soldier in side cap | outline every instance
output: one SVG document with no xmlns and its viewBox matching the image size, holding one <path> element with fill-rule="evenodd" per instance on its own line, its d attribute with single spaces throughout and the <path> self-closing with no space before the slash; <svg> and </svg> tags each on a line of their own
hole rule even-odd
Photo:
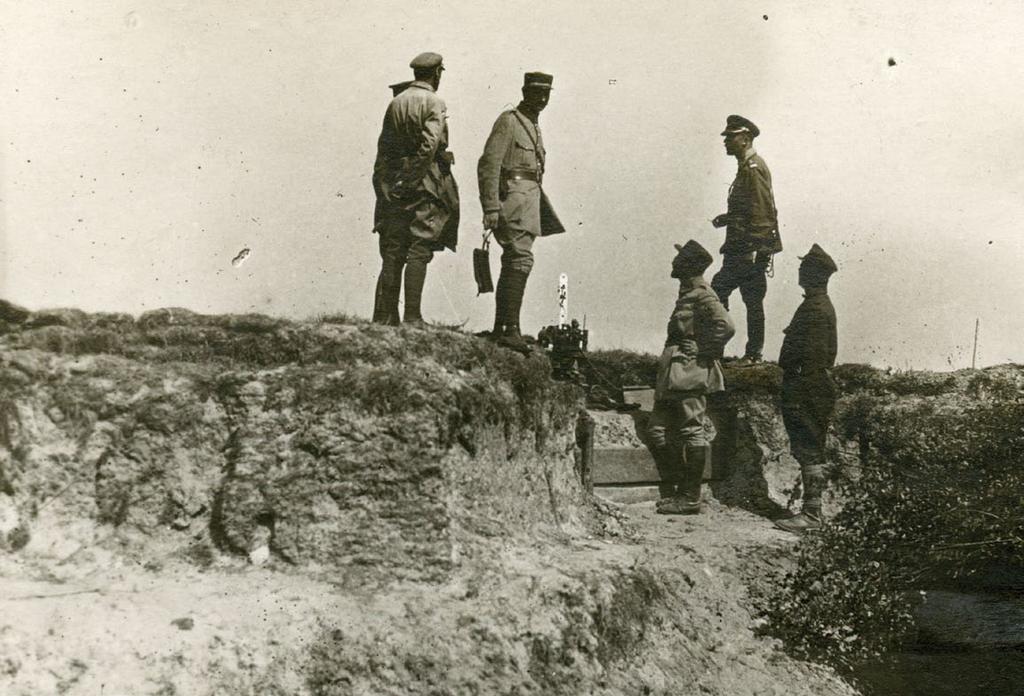
<svg viewBox="0 0 1024 696">
<path fill-rule="evenodd" d="M 690 240 L 684 246 L 676 245 L 677 254 L 673 260 L 671 276 L 680 281 L 678 297 L 668 323 L 667 337 L 658 368 L 654 406 L 648 432 L 650 445 L 669 490 L 662 489 L 663 497 L 656 505 L 660 514 L 698 514 L 701 510 L 701 488 L 708 448 L 705 432 L 706 394 L 724 390 L 724 380 L 719 360 L 725 345 L 734 333 L 734 327 L 726 310 L 702 275 L 712 261 L 711 255 L 696 241 Z"/>
<path fill-rule="evenodd" d="M 784 373 L 782 389 L 782 412 L 793 456 L 800 463 L 802 484 L 802 509 L 799 515 L 775 522 L 777 527 L 797 534 L 821 526 L 821 496 L 825 486 L 824 463 L 825 438 L 834 408 L 837 392 L 830 373 L 837 355 L 837 328 L 835 311 L 827 292 L 829 277 L 838 270 L 834 260 L 815 243 L 802 259 L 799 269 L 799 285 L 805 289 L 805 296 L 787 329 L 778 362 Z"/>
<path fill-rule="evenodd" d="M 730 296 L 738 287 L 746 308 L 747 318 L 747 344 L 741 364 L 751 364 L 761 360 L 764 341 L 764 315 L 763 302 L 767 288 L 766 276 L 773 255 L 782 250 L 770 172 L 765 162 L 753 149 L 753 139 L 761 133 L 756 125 L 742 116 L 729 115 L 725 129 L 722 133 L 727 154 L 735 157 L 738 163 L 737 173 L 729 191 L 727 212 L 715 217 L 712 224 L 717 228 L 726 227 L 726 239 L 720 250 L 723 255 L 722 267 L 712 280 L 712 286 L 727 310 Z"/>
<path fill-rule="evenodd" d="M 455 158 L 449 153 L 445 103 L 436 94 L 443 70 L 442 57 L 435 53 L 422 53 L 411 61 L 414 81 L 391 85 L 394 96 L 385 113 L 374 166 L 373 184 L 377 199 L 374 229 L 378 234 L 382 266 L 376 288 L 373 321 L 392 325 L 399 324 L 398 304 L 404 278 L 404 321 L 409 323 L 423 322 L 420 305 L 427 267 L 435 251 L 456 248 L 459 217 L 458 189 L 451 170 Z"/>
<path fill-rule="evenodd" d="M 502 247 L 501 270 L 495 293 L 495 320 L 491 335 L 499 344 L 515 350 L 526 351 L 527 347 L 521 336 L 520 315 L 526 283 L 534 262 L 532 247 L 537 236 L 561 233 L 564 229 L 542 189 L 546 160 L 546 153 L 539 125 L 539 115 L 549 101 L 553 80 L 551 75 L 538 72 L 529 72 L 524 74 L 523 99 L 516 108 L 503 112 L 496 120 L 478 163 L 478 181 L 484 229 L 491 232 Z"/>
</svg>

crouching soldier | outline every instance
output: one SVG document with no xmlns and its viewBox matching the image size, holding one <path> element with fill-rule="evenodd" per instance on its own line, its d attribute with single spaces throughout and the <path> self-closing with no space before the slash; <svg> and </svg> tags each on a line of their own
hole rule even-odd
<svg viewBox="0 0 1024 696">
<path fill-rule="evenodd" d="M 712 262 L 712 256 L 697 242 L 691 240 L 683 246 L 675 245 L 678 252 L 673 261 L 671 276 L 680 280 L 679 294 L 668 324 L 666 344 L 659 362 L 653 411 L 649 429 L 649 441 L 666 483 L 656 509 L 660 514 L 698 514 L 701 510 L 701 489 L 708 448 L 705 432 L 706 394 L 724 390 L 724 380 L 719 361 L 725 345 L 734 333 L 733 324 L 717 295 L 703 277 L 703 272 Z"/>
<path fill-rule="evenodd" d="M 782 388 L 782 413 L 793 456 L 800 463 L 802 484 L 802 512 L 794 517 L 776 521 L 776 527 L 798 534 L 821 526 L 821 496 L 825 487 L 824 454 L 826 435 L 836 401 L 836 388 L 830 373 L 837 355 L 837 333 L 835 312 L 827 292 L 828 279 L 837 269 L 836 263 L 815 243 L 803 258 L 799 270 L 799 285 L 805 289 L 805 296 L 787 329 L 778 362 L 784 373 Z"/>
</svg>

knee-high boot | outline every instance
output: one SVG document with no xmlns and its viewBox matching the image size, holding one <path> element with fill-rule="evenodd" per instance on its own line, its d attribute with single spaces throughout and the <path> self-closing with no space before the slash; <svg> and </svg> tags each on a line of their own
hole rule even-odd
<svg viewBox="0 0 1024 696">
<path fill-rule="evenodd" d="M 404 315 L 403 319 L 405 323 L 423 323 L 421 312 L 421 301 L 427 268 L 426 264 L 417 260 L 410 260 L 406 262 L 404 277 Z"/>
<path fill-rule="evenodd" d="M 503 335 L 506 321 L 509 289 L 509 279 L 508 272 L 503 268 L 497 282 L 495 290 L 495 315 L 493 328 L 491 337 L 496 340 Z"/>
<path fill-rule="evenodd" d="M 506 290 L 503 322 L 504 326 L 499 344 L 505 347 L 522 352 L 528 352 L 529 348 L 522 339 L 520 327 L 520 314 L 527 281 L 529 273 L 520 270 L 503 268 L 499 280 L 499 286 L 504 281 Z"/>
<path fill-rule="evenodd" d="M 701 513 L 701 488 L 707 448 L 702 446 L 688 446 L 676 452 L 677 467 L 676 490 L 675 496 L 665 501 L 660 501 L 655 510 L 661 514 L 680 514 L 685 515 Z"/>
<path fill-rule="evenodd" d="M 377 280 L 373 317 L 373 322 L 390 325 L 398 325 L 399 321 L 398 304 L 401 287 L 402 271 L 402 264 L 390 259 L 385 259 L 382 263 L 382 268 Z"/>
</svg>

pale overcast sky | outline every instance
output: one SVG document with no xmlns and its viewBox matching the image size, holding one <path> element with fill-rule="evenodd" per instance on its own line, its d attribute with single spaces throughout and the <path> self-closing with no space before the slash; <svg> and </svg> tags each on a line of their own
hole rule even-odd
<svg viewBox="0 0 1024 696">
<path fill-rule="evenodd" d="M 797 257 L 818 241 L 841 266 L 831 285 L 840 325 L 840 361 L 941 369 L 970 365 L 975 319 L 980 318 L 979 363 L 1024 362 L 1023 233 L 1022 97 L 1024 5 L 1018 2 L 838 3 L 784 2 L 333 2 L 121 1 L 18 3 L 5 0 L 0 18 L 0 94 L 2 98 L 0 296 L 33 308 L 64 306 L 135 313 L 167 305 L 207 312 L 256 311 L 297 318 L 335 311 L 369 317 L 379 260 L 371 225 L 373 202 L 370 174 L 389 83 L 410 78 L 409 59 L 425 49 L 443 53 L 447 69 L 439 92 L 446 101 L 463 207 L 460 251 L 439 255 L 429 269 L 424 309 L 427 319 L 485 329 L 493 317 L 493 295 L 476 297 L 469 252 L 481 238 L 474 166 L 496 115 L 517 100 L 524 70 L 553 72 L 555 91 L 541 122 L 549 155 L 545 187 L 570 232 L 539 241 L 524 310 L 524 328 L 532 332 L 555 319 L 558 273 L 569 273 L 571 314 L 587 321 L 594 347 L 658 351 L 676 290 L 668 275 L 673 243 L 694 238 L 716 253 L 723 235 L 707 222 L 722 211 L 735 167 L 718 136 L 729 113 L 745 114 L 762 128 L 755 145 L 772 169 L 784 244 L 768 289 L 766 357 L 774 358 L 801 293 L 796 283 Z M 727 352 L 743 353 L 745 314 L 737 292 L 732 311 L 740 330 Z M 238 268 L 230 262 L 245 247 L 252 253 Z"/>
</svg>

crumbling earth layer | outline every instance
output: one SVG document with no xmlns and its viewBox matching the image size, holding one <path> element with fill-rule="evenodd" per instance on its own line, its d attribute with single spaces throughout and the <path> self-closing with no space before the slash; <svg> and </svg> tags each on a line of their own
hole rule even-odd
<svg viewBox="0 0 1024 696">
<path fill-rule="evenodd" d="M 574 388 L 550 382 L 544 356 L 523 357 L 446 328 L 388 328 L 347 319 L 292 323 L 258 316 L 205 317 L 182 310 L 159 310 L 137 318 L 58 310 L 9 318 L 0 345 L 0 691 L 6 694 L 730 694 L 852 694 L 850 687 L 823 668 L 791 660 L 772 639 L 760 637 L 748 606 L 748 586 L 787 558 L 793 542 L 762 518 L 717 504 L 694 520 L 658 517 L 648 504 L 619 510 L 594 501 L 580 484 L 582 463 L 573 431 L 581 396 Z"/>
</svg>

